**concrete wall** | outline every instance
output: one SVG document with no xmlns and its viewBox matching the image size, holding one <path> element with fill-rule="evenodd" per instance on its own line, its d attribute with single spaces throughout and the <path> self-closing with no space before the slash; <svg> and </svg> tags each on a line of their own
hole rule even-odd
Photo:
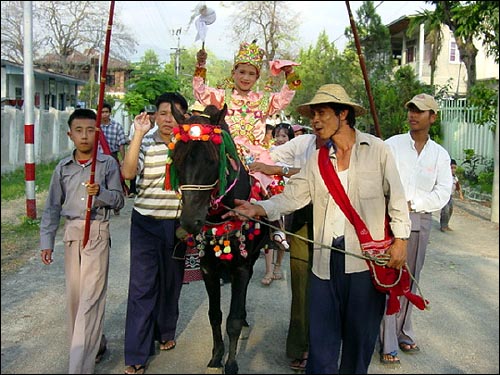
<svg viewBox="0 0 500 375">
<path fill-rule="evenodd" d="M 35 141 L 34 152 L 35 164 L 43 164 L 66 157 L 73 149 L 74 145 L 67 135 L 69 129 L 67 122 L 73 110 L 71 106 L 64 111 L 60 111 L 53 108 L 46 110 L 35 108 L 34 114 L 35 132 Z M 1 173 L 11 172 L 16 169 L 23 168 L 25 163 L 24 116 L 24 111 L 5 104 L 1 111 Z M 113 119 L 121 123 L 127 135 L 130 125 L 130 121 L 127 112 L 123 110 L 119 102 L 117 102 L 113 111 Z"/>
<path fill-rule="evenodd" d="M 35 135 L 34 156 L 36 164 L 46 163 L 52 161 L 57 160 L 69 154 L 73 148 L 73 144 L 67 135 L 68 128 L 67 121 L 72 110 L 60 111 L 52 108 L 48 111 L 35 109 L 34 113 Z M 5 106 L 1 112 L 1 173 L 9 172 L 19 168 L 24 167 L 25 161 L 24 116 L 24 111 L 18 109 L 10 106 Z"/>
</svg>

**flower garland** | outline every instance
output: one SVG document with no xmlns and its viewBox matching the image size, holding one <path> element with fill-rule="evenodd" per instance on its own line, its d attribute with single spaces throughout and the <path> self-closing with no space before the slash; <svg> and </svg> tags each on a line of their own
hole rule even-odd
<svg viewBox="0 0 500 375">
<path fill-rule="evenodd" d="M 183 124 L 173 129 L 173 136 L 172 140 L 168 145 L 168 154 L 166 164 L 165 190 L 177 190 L 179 185 L 177 172 L 173 165 L 172 154 L 178 141 L 186 143 L 190 141 L 209 141 L 219 146 L 219 190 L 223 195 L 226 191 L 227 181 L 236 179 L 238 176 L 238 168 L 235 168 L 232 161 L 237 161 L 238 157 L 235 145 L 229 133 L 225 131 L 218 125 L 192 124 Z M 232 168 L 227 168 L 228 158 Z"/>
</svg>

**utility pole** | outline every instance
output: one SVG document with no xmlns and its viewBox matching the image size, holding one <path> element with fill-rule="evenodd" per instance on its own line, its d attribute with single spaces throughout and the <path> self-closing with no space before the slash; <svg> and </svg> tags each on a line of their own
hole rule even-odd
<svg viewBox="0 0 500 375">
<path fill-rule="evenodd" d="M 32 49 L 33 31 L 32 8 L 32 1 L 25 1 L 23 5 L 24 46 L 23 48 L 24 86 L 24 117 L 25 123 L 24 127 L 25 151 L 25 184 L 27 217 L 31 219 L 36 219 L 36 213 L 35 168 L 35 146 L 34 97 L 34 77 Z"/>
<path fill-rule="evenodd" d="M 182 29 L 180 26 L 179 28 L 175 30 L 173 29 L 171 30 L 172 36 L 177 36 L 177 48 L 171 48 L 171 50 L 175 50 L 175 74 L 176 78 L 178 78 L 180 73 L 180 55 L 182 50 L 185 50 L 180 48 L 180 37 L 182 33 Z"/>
</svg>

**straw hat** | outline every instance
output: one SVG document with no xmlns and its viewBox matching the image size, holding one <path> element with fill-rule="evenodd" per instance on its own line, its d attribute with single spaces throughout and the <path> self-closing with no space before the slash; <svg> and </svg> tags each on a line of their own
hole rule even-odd
<svg viewBox="0 0 500 375">
<path fill-rule="evenodd" d="M 352 101 L 348 95 L 343 87 L 337 84 L 327 84 L 320 87 L 311 101 L 307 103 L 301 105 L 297 107 L 297 111 L 302 115 L 306 117 L 311 118 L 312 117 L 311 108 L 309 108 L 313 105 L 319 104 L 334 103 L 341 104 L 351 106 L 354 110 L 356 117 L 363 115 L 367 112 L 365 108 L 358 104 Z"/>
<path fill-rule="evenodd" d="M 190 108 L 190 112 L 191 111 L 203 112 L 205 108 L 200 102 L 196 100 Z"/>
</svg>

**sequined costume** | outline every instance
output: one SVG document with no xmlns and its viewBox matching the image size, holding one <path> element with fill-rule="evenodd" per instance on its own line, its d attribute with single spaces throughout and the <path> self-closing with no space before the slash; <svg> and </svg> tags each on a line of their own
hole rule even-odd
<svg viewBox="0 0 500 375">
<path fill-rule="evenodd" d="M 238 153 L 243 164 L 247 166 L 257 161 L 262 163 L 274 165 L 269 153 L 269 147 L 264 141 L 266 130 L 266 119 L 286 108 L 290 103 L 295 95 L 295 91 L 300 85 L 300 80 L 295 73 L 287 75 L 286 82 L 279 92 L 272 93 L 267 91 L 257 92 L 251 91 L 242 96 L 235 88 L 213 88 L 205 85 L 206 70 L 204 65 L 197 64 L 193 80 L 193 92 L 196 99 L 205 106 L 212 104 L 220 109 L 227 103 L 228 111 L 225 119 L 237 147 Z M 246 63 L 253 65 L 260 72 L 264 52 L 253 43 L 242 43 L 235 59 L 235 66 Z M 259 172 L 249 172 L 260 183 L 259 187 L 263 196 L 269 195 L 268 186 L 273 182 L 274 178 Z M 271 61 L 271 67 L 282 67 L 284 62 L 288 65 L 298 65 L 298 64 L 281 60 Z"/>
</svg>

